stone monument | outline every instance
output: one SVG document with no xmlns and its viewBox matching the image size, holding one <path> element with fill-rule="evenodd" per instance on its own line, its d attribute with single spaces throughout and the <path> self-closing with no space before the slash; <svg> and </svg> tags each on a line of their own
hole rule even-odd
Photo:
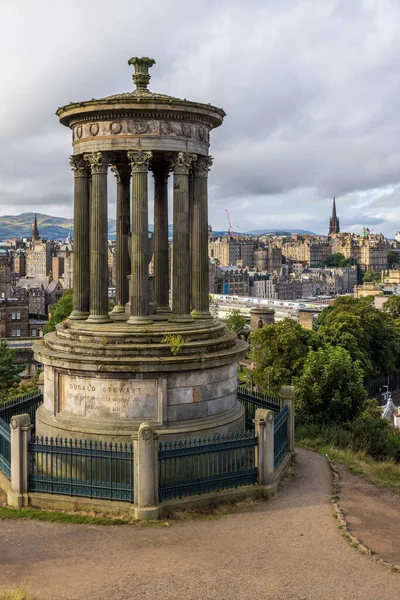
<svg viewBox="0 0 400 600">
<path fill-rule="evenodd" d="M 38 435 L 122 442 L 129 441 L 144 420 L 156 429 L 162 440 L 240 430 L 244 428 L 243 408 L 237 400 L 236 360 L 245 354 L 246 346 L 209 313 L 208 264 L 208 173 L 212 163 L 209 153 L 210 131 L 222 124 L 225 113 L 219 108 L 151 92 L 148 87 L 153 59 L 135 57 L 128 61 L 134 68 L 135 91 L 63 106 L 57 112 L 60 122 L 71 129 L 73 149 L 71 164 L 74 176 L 74 273 L 73 310 L 69 318 L 34 346 L 35 358 L 44 365 L 44 405 L 37 411 L 36 430 Z M 107 206 L 107 175 L 110 167 L 116 178 L 116 305 L 110 313 L 108 307 L 107 266 L 108 221 Z M 149 170 L 154 178 L 154 280 L 149 284 L 148 181 Z M 173 203 L 172 302 L 170 307 L 168 213 L 168 180 L 173 177 Z"/>
</svg>

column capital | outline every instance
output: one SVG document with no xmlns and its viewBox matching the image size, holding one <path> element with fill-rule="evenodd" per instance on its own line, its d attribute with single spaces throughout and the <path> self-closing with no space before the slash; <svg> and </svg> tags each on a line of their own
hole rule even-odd
<svg viewBox="0 0 400 600">
<path fill-rule="evenodd" d="M 88 162 L 90 166 L 92 174 L 102 174 L 107 173 L 108 163 L 105 159 L 105 155 L 101 152 L 97 152 L 93 153 L 84 155 L 84 160 Z"/>
<path fill-rule="evenodd" d="M 199 177 L 203 177 L 207 178 L 211 167 L 213 163 L 213 158 L 210 156 L 204 156 L 198 155 L 197 160 L 193 167 L 194 176 Z"/>
<path fill-rule="evenodd" d="M 88 166 L 83 157 L 83 155 L 70 155 L 70 163 L 71 167 L 74 172 L 74 177 L 84 177 L 88 176 L 89 172 Z"/>
<path fill-rule="evenodd" d="M 163 163 L 153 164 L 149 168 L 153 175 L 154 180 L 159 183 L 167 183 L 168 179 L 169 179 L 169 175 L 172 170 L 172 166 L 168 161 Z"/>
<path fill-rule="evenodd" d="M 132 172 L 147 172 L 149 168 L 149 164 L 153 154 L 151 151 L 131 150 L 127 152 L 127 154 L 131 169 Z"/>
<path fill-rule="evenodd" d="M 197 160 L 197 155 L 195 154 L 182 152 L 178 152 L 171 160 L 172 167 L 175 174 L 181 174 L 188 175 L 189 171 L 192 166 Z"/>
<path fill-rule="evenodd" d="M 118 184 L 122 183 L 123 184 L 128 184 L 130 180 L 131 176 L 131 169 L 129 165 L 129 164 L 124 163 L 122 164 L 116 164 L 112 165 L 111 170 L 114 174 L 116 178 Z"/>
</svg>

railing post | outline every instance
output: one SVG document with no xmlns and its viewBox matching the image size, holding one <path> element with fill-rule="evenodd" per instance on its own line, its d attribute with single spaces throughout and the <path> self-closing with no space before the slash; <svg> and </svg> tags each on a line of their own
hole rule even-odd
<svg viewBox="0 0 400 600">
<path fill-rule="evenodd" d="M 11 433 L 11 489 L 8 493 L 7 501 L 9 505 L 16 507 L 28 506 L 29 457 L 29 443 L 31 439 L 31 431 L 33 427 L 31 423 L 29 414 L 23 414 L 12 417 L 10 425 Z"/>
<path fill-rule="evenodd" d="M 294 412 L 295 406 L 295 386 L 281 386 L 280 392 L 281 406 L 282 410 L 287 404 L 288 408 L 288 448 L 294 458 L 295 452 L 294 448 L 295 438 L 295 416 Z"/>
<path fill-rule="evenodd" d="M 268 485 L 274 483 L 274 415 L 273 411 L 266 409 L 257 409 L 254 421 L 257 438 L 257 447 L 256 462 L 258 470 L 258 481 L 259 485 Z"/>
<path fill-rule="evenodd" d="M 151 427 L 148 423 L 142 423 L 139 428 L 137 440 L 134 440 L 134 495 L 135 503 L 134 512 L 135 518 L 143 520 L 151 520 L 158 519 L 159 514 L 158 499 L 158 434 Z"/>
</svg>

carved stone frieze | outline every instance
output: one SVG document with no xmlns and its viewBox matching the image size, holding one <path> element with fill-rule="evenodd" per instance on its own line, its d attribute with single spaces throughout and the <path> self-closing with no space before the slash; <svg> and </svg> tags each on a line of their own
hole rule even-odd
<svg viewBox="0 0 400 600">
<path fill-rule="evenodd" d="M 121 133 L 123 128 L 122 127 L 122 123 L 113 121 L 110 125 L 110 133 L 114 135 L 117 135 Z"/>
<path fill-rule="evenodd" d="M 114 137 L 127 134 L 134 135 L 153 135 L 189 138 L 203 142 L 207 142 L 209 137 L 209 129 L 202 125 L 172 120 L 170 121 L 155 119 L 126 119 L 124 120 L 101 121 L 83 125 L 79 124 L 73 128 L 73 141 L 77 142 L 82 141 L 87 138 L 100 137 Z"/>
<path fill-rule="evenodd" d="M 97 123 L 92 123 L 89 127 L 89 131 L 91 136 L 97 136 L 97 135 L 99 132 L 99 124 Z"/>
</svg>

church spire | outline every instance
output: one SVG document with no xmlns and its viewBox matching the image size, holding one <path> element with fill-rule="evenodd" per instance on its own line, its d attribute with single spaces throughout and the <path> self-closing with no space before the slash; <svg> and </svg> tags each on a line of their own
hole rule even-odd
<svg viewBox="0 0 400 600">
<path fill-rule="evenodd" d="M 336 205 L 335 198 L 334 196 L 333 201 L 332 215 L 329 221 L 329 233 L 328 235 L 336 234 L 340 232 L 339 218 L 337 217 L 336 210 Z"/>
<path fill-rule="evenodd" d="M 34 222 L 32 228 L 32 239 L 33 241 L 38 240 L 40 239 L 38 227 L 37 222 L 37 217 L 35 212 Z"/>
</svg>

